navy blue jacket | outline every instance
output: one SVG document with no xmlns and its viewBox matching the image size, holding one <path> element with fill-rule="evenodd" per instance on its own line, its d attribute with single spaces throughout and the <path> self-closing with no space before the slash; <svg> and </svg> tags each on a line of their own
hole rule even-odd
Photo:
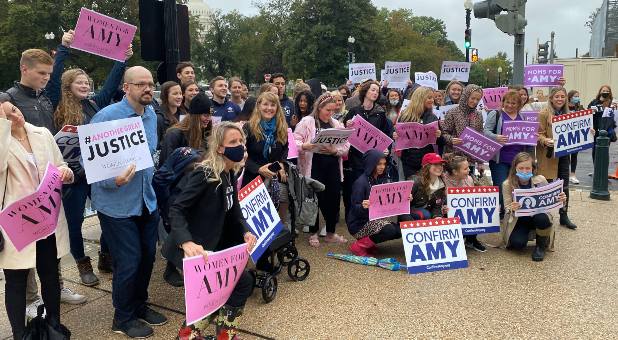
<svg viewBox="0 0 618 340">
<path fill-rule="evenodd" d="M 225 98 L 223 104 L 219 103 L 213 99 L 212 104 L 213 115 L 217 117 L 222 117 L 222 121 L 234 121 L 238 115 L 240 115 L 241 111 L 240 107 L 236 104 L 229 100 L 230 99 Z"/>
<path fill-rule="evenodd" d="M 375 179 L 372 174 L 380 160 L 387 158 L 382 152 L 375 150 L 370 150 L 363 155 L 364 174 L 357 178 L 354 183 L 351 198 L 351 207 L 347 217 L 346 222 L 348 227 L 349 233 L 353 235 L 359 232 L 369 220 L 369 210 L 362 207 L 362 201 L 369 199 L 372 185 L 384 184 L 389 182 L 385 168 L 384 174 Z"/>
<path fill-rule="evenodd" d="M 280 98 L 280 102 L 287 124 L 288 122 L 288 127 L 289 126 L 291 119 L 295 112 L 295 106 L 293 101 L 292 101 L 285 93 L 281 99 Z"/>
</svg>

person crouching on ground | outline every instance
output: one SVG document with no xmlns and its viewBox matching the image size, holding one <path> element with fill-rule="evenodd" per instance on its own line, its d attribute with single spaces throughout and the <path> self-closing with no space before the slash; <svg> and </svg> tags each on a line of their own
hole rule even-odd
<svg viewBox="0 0 618 340">
<path fill-rule="evenodd" d="M 527 189 L 535 187 L 541 187 L 548 184 L 547 180 L 542 175 L 536 175 L 536 166 L 533 162 L 533 158 L 529 153 L 521 152 L 515 156 L 508 177 L 502 184 L 503 188 L 502 192 L 505 209 L 505 216 L 502 222 L 501 232 L 503 241 L 506 245 L 507 249 L 516 250 L 525 248 L 528 242 L 530 232 L 535 230 L 536 236 L 536 246 L 532 254 L 532 261 L 542 261 L 545 256 L 545 251 L 551 243 L 551 239 L 555 234 L 552 225 L 553 216 L 548 213 L 541 213 L 531 216 L 526 216 L 516 217 L 514 214 L 521 206 L 519 202 L 513 201 L 513 193 L 514 189 Z M 558 197 L 564 204 L 566 201 L 566 195 L 563 191 Z"/>
<path fill-rule="evenodd" d="M 355 181 L 351 198 L 351 208 L 346 220 L 350 234 L 357 240 L 350 245 L 350 250 L 354 255 L 361 256 L 373 255 L 377 249 L 376 244 L 395 239 L 401 238 L 401 232 L 399 226 L 385 218 L 369 221 L 369 209 L 370 205 L 369 196 L 373 185 L 385 184 L 389 182 L 388 177 L 385 171 L 387 164 L 386 157 L 383 152 L 372 149 L 365 153 L 363 159 L 365 171 L 363 176 L 361 176 Z"/>
<path fill-rule="evenodd" d="M 256 237 L 246 228 L 240 207 L 236 187 L 237 181 L 235 174 L 242 166 L 246 158 L 245 137 L 242 131 L 234 122 L 222 122 L 214 128 L 208 144 L 206 159 L 195 168 L 188 176 L 187 181 L 170 207 L 171 232 L 162 249 L 164 256 L 178 268 L 182 268 L 182 257 L 204 256 L 207 260 L 207 251 L 219 251 L 246 242 L 248 251 L 252 250 L 256 243 Z M 235 319 L 241 315 L 247 299 L 252 293 L 254 285 L 253 276 L 244 270 L 231 296 L 220 310 L 216 320 L 216 340 L 236 339 Z M 204 331 L 199 325 L 193 330 L 200 333 Z"/>
<path fill-rule="evenodd" d="M 421 163 L 421 169 L 419 175 L 412 188 L 411 209 L 410 215 L 403 215 L 398 221 L 425 220 L 444 216 L 446 197 L 445 184 L 442 178 L 444 161 L 437 153 L 428 153 L 423 156 Z"/>
<path fill-rule="evenodd" d="M 446 171 L 443 172 L 442 178 L 447 188 L 452 187 L 470 187 L 475 185 L 473 178 L 469 174 L 469 164 L 466 157 L 451 153 L 444 156 L 446 162 L 444 166 Z M 464 235 L 466 248 L 471 248 L 479 252 L 485 252 L 486 248 L 477 238 L 477 234 L 470 235 Z"/>
</svg>

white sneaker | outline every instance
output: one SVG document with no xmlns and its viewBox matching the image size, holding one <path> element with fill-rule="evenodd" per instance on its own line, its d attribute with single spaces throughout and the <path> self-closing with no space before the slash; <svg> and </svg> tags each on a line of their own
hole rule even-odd
<svg viewBox="0 0 618 340">
<path fill-rule="evenodd" d="M 30 304 L 26 306 L 26 320 L 33 319 L 37 316 L 37 313 L 38 307 L 44 303 L 42 299 L 40 298 Z M 44 311 L 43 316 L 47 315 Z"/>
<path fill-rule="evenodd" d="M 321 237 L 325 237 L 327 234 L 325 227 L 322 227 L 319 233 L 320 238 Z"/>
<path fill-rule="evenodd" d="M 303 233 L 309 233 L 310 231 L 310 229 L 308 225 L 305 225 L 303 228 Z"/>
<path fill-rule="evenodd" d="M 82 304 L 86 302 L 87 300 L 86 296 L 73 292 L 70 288 L 64 287 L 61 291 L 60 301 L 63 303 L 71 304 L 75 305 L 78 304 Z"/>
<path fill-rule="evenodd" d="M 578 177 L 573 176 L 569 178 L 569 181 L 573 184 L 580 184 L 580 181 L 576 178 Z"/>
</svg>

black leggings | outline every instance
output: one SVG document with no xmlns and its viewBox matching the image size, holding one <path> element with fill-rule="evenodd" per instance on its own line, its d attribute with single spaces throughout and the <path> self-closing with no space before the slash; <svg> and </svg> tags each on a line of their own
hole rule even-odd
<svg viewBox="0 0 618 340">
<path fill-rule="evenodd" d="M 245 270 L 242 274 L 231 295 L 227 301 L 226 305 L 237 308 L 241 308 L 244 307 L 247 300 L 251 295 L 253 291 L 254 285 L 253 277 L 249 272 Z"/>
<path fill-rule="evenodd" d="M 577 158 L 578 154 L 577 152 L 575 153 L 570 154 L 570 165 L 571 173 L 575 173 L 576 172 L 577 164 Z"/>
<path fill-rule="evenodd" d="M 521 249 L 525 248 L 528 242 L 528 235 L 531 230 L 545 230 L 551 227 L 551 222 L 548 215 L 544 213 L 541 213 L 536 215 L 530 216 L 525 216 L 519 217 L 515 226 L 510 236 L 508 245 L 509 249 Z"/>
<path fill-rule="evenodd" d="M 54 234 L 44 239 L 36 242 L 36 268 L 41 284 L 41 292 L 46 311 L 46 317 L 52 325 L 57 325 L 60 323 L 60 288 L 58 268 L 59 264 L 57 257 L 56 239 Z M 5 302 L 7 313 L 11 326 L 13 334 L 13 338 L 21 340 L 25 329 L 26 288 L 29 269 L 4 269 L 5 279 Z"/>
<path fill-rule="evenodd" d="M 319 171 L 312 171 L 312 178 L 319 181 L 325 185 L 325 190 L 317 193 L 318 205 L 326 224 L 326 231 L 329 233 L 335 233 L 336 225 L 338 221 L 341 197 L 341 184 L 339 168 L 337 164 L 337 167 Z M 319 230 L 319 214 L 317 215 L 315 225 L 310 227 L 310 233 L 317 233 Z"/>
<path fill-rule="evenodd" d="M 400 227 L 392 223 L 385 226 L 377 233 L 369 236 L 370 239 L 376 244 L 392 240 L 401 238 L 402 236 Z"/>
<path fill-rule="evenodd" d="M 565 203 L 563 208 L 561 208 L 560 213 L 566 213 L 568 209 L 569 197 L 569 193 L 570 161 L 570 157 L 568 154 L 567 156 L 559 157 L 558 162 L 558 171 L 557 178 L 563 180 L 563 190 L 566 195 L 567 199 Z"/>
</svg>

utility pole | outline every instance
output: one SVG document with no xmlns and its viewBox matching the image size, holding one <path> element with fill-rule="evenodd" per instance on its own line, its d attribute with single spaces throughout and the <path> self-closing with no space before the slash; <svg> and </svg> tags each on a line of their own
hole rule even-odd
<svg viewBox="0 0 618 340">
<path fill-rule="evenodd" d="M 175 0 L 165 0 L 164 5 L 164 30 L 165 52 L 165 62 L 164 60 L 166 80 L 176 80 L 176 67 L 180 60 L 178 38 L 178 32 L 177 9 Z"/>
</svg>

